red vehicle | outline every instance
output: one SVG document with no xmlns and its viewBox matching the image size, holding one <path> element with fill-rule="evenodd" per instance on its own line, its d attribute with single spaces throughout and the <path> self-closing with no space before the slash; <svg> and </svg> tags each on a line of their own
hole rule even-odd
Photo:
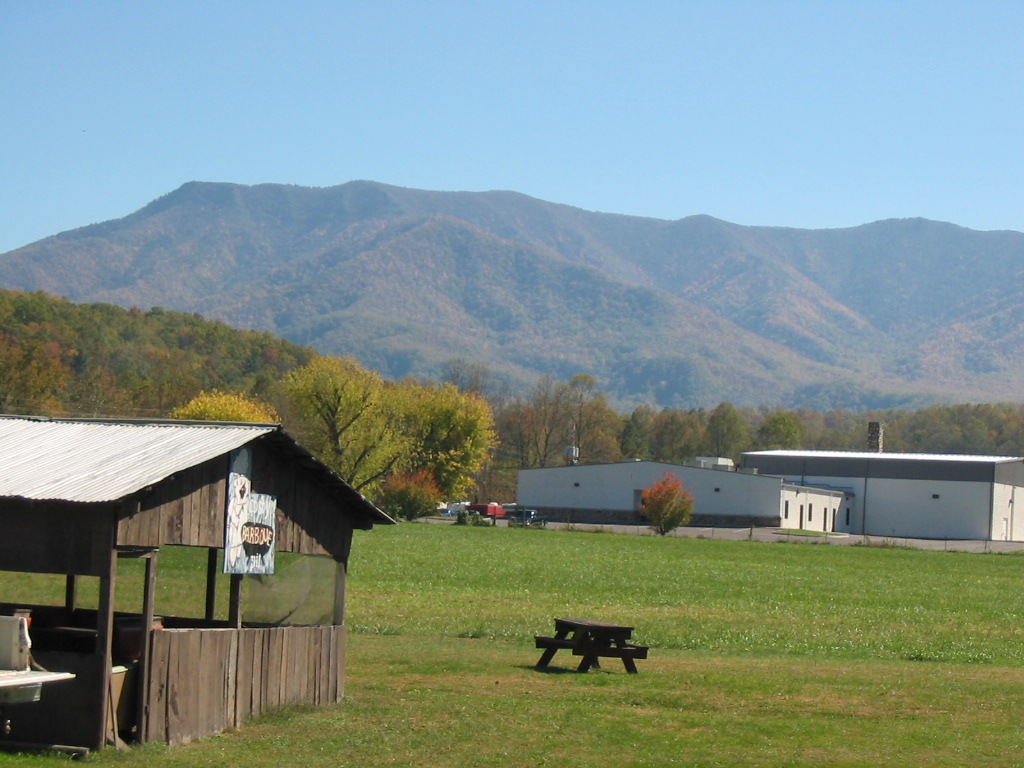
<svg viewBox="0 0 1024 768">
<path fill-rule="evenodd" d="M 469 504 L 468 510 L 477 514 L 497 518 L 504 517 L 506 513 L 505 509 L 499 504 Z"/>
</svg>

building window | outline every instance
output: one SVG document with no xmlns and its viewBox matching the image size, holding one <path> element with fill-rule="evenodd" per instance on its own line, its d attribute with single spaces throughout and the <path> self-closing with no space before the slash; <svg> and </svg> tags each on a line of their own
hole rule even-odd
<svg viewBox="0 0 1024 768">
<path fill-rule="evenodd" d="M 808 508 L 808 522 L 811 522 L 813 519 L 813 505 L 809 503 Z"/>
<path fill-rule="evenodd" d="M 789 503 L 790 503 L 787 499 L 784 503 L 784 519 L 788 520 L 789 518 Z"/>
<path fill-rule="evenodd" d="M 846 526 L 849 527 L 850 523 L 850 509 L 848 506 L 846 509 Z"/>
</svg>

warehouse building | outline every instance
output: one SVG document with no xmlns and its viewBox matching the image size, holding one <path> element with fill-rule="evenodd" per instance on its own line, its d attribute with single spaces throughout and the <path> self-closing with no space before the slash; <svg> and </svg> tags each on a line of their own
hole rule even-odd
<svg viewBox="0 0 1024 768">
<path fill-rule="evenodd" d="M 684 465 L 632 460 L 608 464 L 576 465 L 519 470 L 518 479 L 518 502 L 520 506 L 539 510 L 551 520 L 563 522 L 645 524 L 641 500 L 642 492 L 669 473 L 678 478 L 694 497 L 693 525 L 718 526 L 769 526 L 829 532 L 845 501 L 842 490 L 817 488 L 794 484 L 750 470 L 736 470 L 731 459 L 701 458 Z"/>
<path fill-rule="evenodd" d="M 744 453 L 743 460 L 745 470 L 780 477 L 789 485 L 825 488 L 843 491 L 847 497 L 835 520 L 835 530 L 857 534 L 915 538 L 1024 541 L 1024 514 L 1014 514 L 1017 497 L 1024 499 L 1024 459 L 1018 457 L 862 452 L 777 450 Z"/>
</svg>

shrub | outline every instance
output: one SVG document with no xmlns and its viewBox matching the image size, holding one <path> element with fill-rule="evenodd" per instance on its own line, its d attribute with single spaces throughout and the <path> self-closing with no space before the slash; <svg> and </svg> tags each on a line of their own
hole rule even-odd
<svg viewBox="0 0 1024 768">
<path fill-rule="evenodd" d="M 411 520 L 431 514 L 435 508 L 441 494 L 429 472 L 425 470 L 418 470 L 410 473 L 392 475 L 385 482 L 378 496 L 380 506 L 395 517 Z"/>
<path fill-rule="evenodd" d="M 642 493 L 642 501 L 644 512 L 652 529 L 662 536 L 682 525 L 686 525 L 692 519 L 693 497 L 689 489 L 683 488 L 682 483 L 673 473 L 666 472 L 662 480 L 656 482 Z"/>
</svg>

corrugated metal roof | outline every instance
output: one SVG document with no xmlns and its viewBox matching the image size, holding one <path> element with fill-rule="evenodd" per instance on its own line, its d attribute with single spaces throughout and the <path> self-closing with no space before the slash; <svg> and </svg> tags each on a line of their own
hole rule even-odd
<svg viewBox="0 0 1024 768">
<path fill-rule="evenodd" d="M 192 422 L 111 422 L 99 420 L 41 419 L 22 417 L 0 417 L 0 497 L 19 497 L 36 500 L 59 500 L 75 502 L 103 502 L 117 500 L 156 483 L 177 472 L 229 452 L 279 428 L 273 424 L 235 424 Z"/>
<path fill-rule="evenodd" d="M 744 464 L 758 468 L 763 473 L 794 477 L 845 477 L 850 478 L 1001 483 L 1024 486 L 1024 461 L 1021 457 L 943 454 L 778 450 L 749 452 L 744 454 Z"/>
</svg>

